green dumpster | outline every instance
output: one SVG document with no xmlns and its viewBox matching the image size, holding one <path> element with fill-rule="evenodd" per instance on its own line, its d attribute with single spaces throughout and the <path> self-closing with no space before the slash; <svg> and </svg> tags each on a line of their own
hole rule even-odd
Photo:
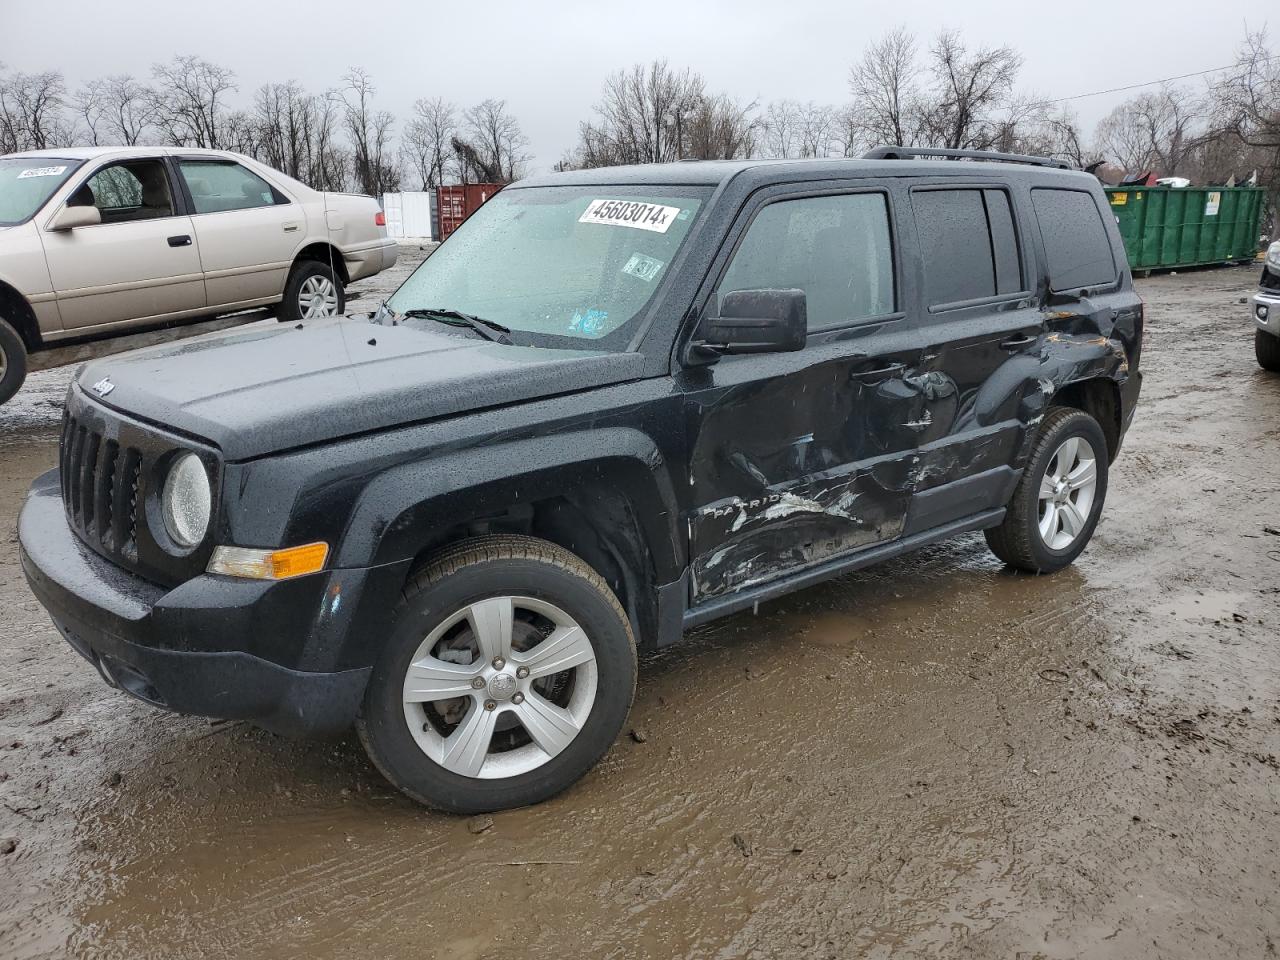
<svg viewBox="0 0 1280 960">
<path fill-rule="evenodd" d="M 1111 210 L 1116 215 L 1131 269 L 1139 271 L 1252 260 L 1256 258 L 1260 215 L 1263 209 L 1265 191 L 1255 187 L 1207 188 L 1139 187 L 1105 187 Z"/>
</svg>

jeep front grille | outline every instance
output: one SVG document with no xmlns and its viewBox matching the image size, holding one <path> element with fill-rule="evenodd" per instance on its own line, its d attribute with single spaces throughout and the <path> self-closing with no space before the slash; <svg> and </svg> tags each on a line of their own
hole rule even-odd
<svg viewBox="0 0 1280 960">
<path fill-rule="evenodd" d="M 142 467 L 142 452 L 104 436 L 90 425 L 77 419 L 69 413 L 65 416 L 60 447 L 59 461 L 63 501 L 69 521 L 83 540 L 99 552 L 134 564 L 138 561 L 137 526 L 139 485 Z"/>
</svg>

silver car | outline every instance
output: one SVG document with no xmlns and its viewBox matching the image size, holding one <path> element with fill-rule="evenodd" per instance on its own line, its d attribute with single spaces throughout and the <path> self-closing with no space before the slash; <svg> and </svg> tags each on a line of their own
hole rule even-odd
<svg viewBox="0 0 1280 960">
<path fill-rule="evenodd" d="M 145 326 L 281 303 L 280 318 L 292 320 L 341 314 L 344 307 L 344 285 L 391 267 L 398 257 L 395 241 L 388 238 L 381 209 L 371 197 L 317 191 L 247 157 L 221 151 L 178 148 L 95 148 L 36 151 L 0 157 L 0 404 L 12 396 L 25 378 L 27 353 L 71 340 L 117 334 Z"/>
<path fill-rule="evenodd" d="M 1255 348 L 1257 361 L 1264 369 L 1280 372 L 1280 240 L 1270 244 L 1266 254 L 1264 269 L 1259 290 L 1252 299 L 1251 307 L 1255 326 Z"/>
</svg>

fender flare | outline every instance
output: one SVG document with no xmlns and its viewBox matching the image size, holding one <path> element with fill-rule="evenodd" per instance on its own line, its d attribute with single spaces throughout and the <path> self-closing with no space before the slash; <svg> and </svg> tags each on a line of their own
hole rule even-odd
<svg viewBox="0 0 1280 960">
<path fill-rule="evenodd" d="M 665 456 L 649 436 L 633 428 L 611 427 L 542 437 L 517 439 L 486 446 L 483 450 L 461 449 L 393 467 L 374 478 L 361 492 L 354 506 L 334 564 L 338 566 L 369 566 L 414 558 L 432 539 L 430 532 L 478 517 L 500 514 L 513 504 L 529 503 L 581 489 L 587 493 L 603 484 L 627 499 L 654 569 L 657 584 L 677 579 L 685 563 L 685 550 L 678 528 L 680 512 Z"/>
</svg>

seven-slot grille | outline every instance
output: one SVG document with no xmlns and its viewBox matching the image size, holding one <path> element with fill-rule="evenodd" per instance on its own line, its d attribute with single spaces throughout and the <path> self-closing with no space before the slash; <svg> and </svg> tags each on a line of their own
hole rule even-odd
<svg viewBox="0 0 1280 960">
<path fill-rule="evenodd" d="M 68 519 L 82 539 L 99 551 L 135 563 L 137 559 L 137 517 L 142 458 L 140 451 L 103 436 L 91 423 L 79 420 L 69 413 L 64 418 L 59 461 L 63 501 Z"/>
</svg>

